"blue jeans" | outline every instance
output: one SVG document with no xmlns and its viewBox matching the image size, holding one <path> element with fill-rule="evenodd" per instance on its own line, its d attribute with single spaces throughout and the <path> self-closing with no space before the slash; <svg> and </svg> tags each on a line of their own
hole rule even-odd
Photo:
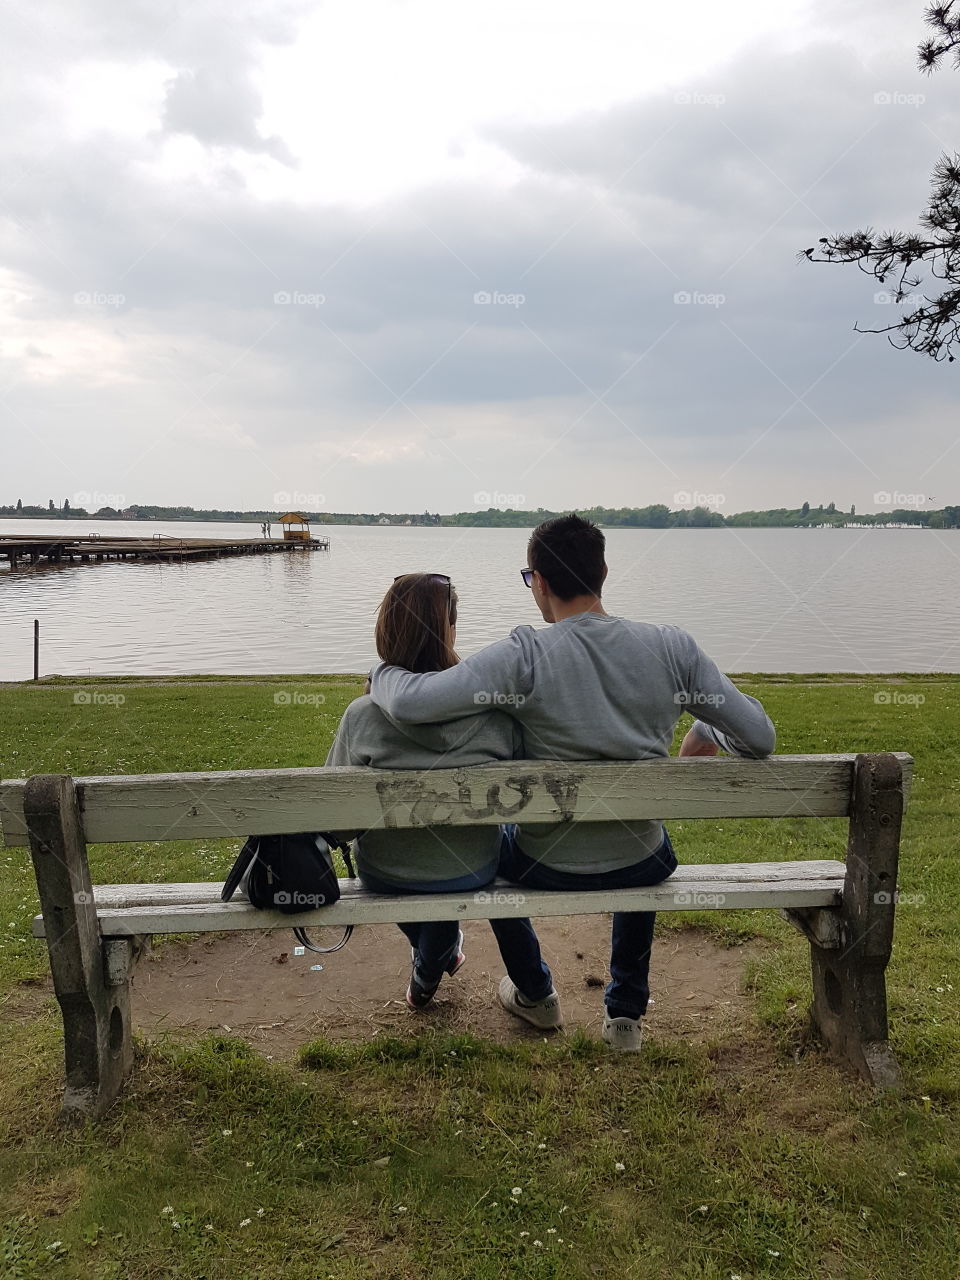
<svg viewBox="0 0 960 1280">
<path fill-rule="evenodd" d="M 518 843 L 516 825 L 502 828 L 499 874 L 515 884 L 539 889 L 573 891 L 643 887 L 657 884 L 668 878 L 677 867 L 677 858 L 666 831 L 661 846 L 643 861 L 628 867 L 604 873 L 577 874 L 547 867 L 524 854 Z M 608 1016 L 637 1019 L 645 1014 L 649 998 L 649 965 L 655 925 L 655 912 L 616 912 L 613 917 L 610 971 L 612 978 L 604 993 Z M 528 982 L 533 980 L 539 955 L 539 944 L 511 955 L 511 961 L 519 975 L 529 974 Z M 521 977 L 515 977 L 509 961 L 507 967 L 521 991 L 526 992 Z M 507 963 L 507 955 L 501 943 L 501 951 Z M 523 943 L 518 934 L 512 941 Z"/>
<path fill-rule="evenodd" d="M 508 972 L 523 995 L 533 1003 L 545 999 L 553 989 L 552 974 L 542 959 L 536 935 L 528 918 L 490 921 Z M 456 952 L 460 934 L 459 921 L 441 921 L 422 923 L 406 923 L 397 925 L 411 943 L 418 979 L 427 987 L 439 982 Z M 392 894 L 459 892 L 483 889 L 495 878 L 498 869 L 495 861 L 479 872 L 441 881 L 415 882 L 392 882 L 358 868 L 363 885 L 373 893 Z"/>
</svg>

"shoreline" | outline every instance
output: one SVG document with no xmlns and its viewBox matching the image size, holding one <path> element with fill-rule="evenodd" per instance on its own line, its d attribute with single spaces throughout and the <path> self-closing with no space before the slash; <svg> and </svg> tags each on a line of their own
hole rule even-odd
<svg viewBox="0 0 960 1280">
<path fill-rule="evenodd" d="M 233 674 L 199 673 L 165 674 L 89 674 L 77 675 L 49 674 L 36 681 L 29 678 L 21 680 L 0 680 L 0 689 L 63 688 L 93 684 L 122 685 L 129 687 L 194 686 L 233 684 L 243 686 L 287 684 L 292 682 L 322 684 L 350 684 L 367 680 L 367 672 L 345 672 L 341 673 Z M 840 670 L 832 672 L 727 672 L 728 677 L 736 682 L 775 684 L 784 686 L 799 685 L 825 686 L 833 684 L 847 686 L 874 684 L 879 682 L 901 684 L 917 683 L 932 684 L 948 684 L 960 681 L 960 672 L 894 672 L 860 673 Z"/>
<path fill-rule="evenodd" d="M 875 518 L 892 513 L 865 513 L 863 517 L 846 517 L 854 521 L 875 519 L 875 523 L 847 523 L 828 521 L 821 523 L 790 523 L 764 522 L 684 524 L 609 524 L 597 520 L 598 527 L 606 531 L 621 529 L 662 533 L 671 532 L 701 532 L 708 530 L 782 529 L 870 531 L 884 529 L 902 532 L 959 532 L 956 527 L 884 521 Z M 278 514 L 254 513 L 237 517 L 191 516 L 122 517 L 55 513 L 23 515 L 9 514 L 0 515 L 0 521 L 49 522 L 82 524 L 92 522 L 121 525 L 180 524 L 187 525 L 200 524 L 257 525 L 266 521 L 278 523 Z M 532 530 L 534 526 L 530 519 L 513 522 L 499 520 L 463 522 L 456 517 L 467 513 L 452 513 L 440 516 L 439 522 L 422 523 L 400 518 L 345 519 L 321 518 L 322 513 L 309 513 L 311 524 L 321 528 L 462 529 L 476 528 L 491 529 Z M 553 513 L 545 513 L 543 519 L 549 519 Z"/>
</svg>

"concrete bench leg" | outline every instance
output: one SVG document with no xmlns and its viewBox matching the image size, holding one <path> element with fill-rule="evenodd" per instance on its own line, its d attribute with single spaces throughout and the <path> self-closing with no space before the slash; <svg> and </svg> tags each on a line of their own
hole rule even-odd
<svg viewBox="0 0 960 1280">
<path fill-rule="evenodd" d="M 136 946 L 133 940 L 101 940 L 74 781 L 68 776 L 43 775 L 30 778 L 25 787 L 24 810 L 38 887 L 55 991 L 63 1016 L 66 1077 L 62 1115 L 69 1120 L 101 1116 L 117 1096 L 133 1062 L 130 1005 L 130 970 Z"/>
<path fill-rule="evenodd" d="M 894 755 L 857 756 L 842 905 L 839 911 L 838 945 L 823 947 L 811 936 L 813 987 L 812 1027 L 831 1055 L 853 1068 L 861 1077 L 880 1088 L 897 1088 L 900 1084 L 899 1067 L 889 1045 L 885 972 L 892 949 L 903 794 L 901 765 Z"/>
</svg>

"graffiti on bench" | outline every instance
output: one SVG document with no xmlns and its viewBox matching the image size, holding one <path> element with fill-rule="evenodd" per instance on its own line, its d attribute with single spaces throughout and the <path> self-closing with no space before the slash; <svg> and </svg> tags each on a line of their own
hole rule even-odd
<svg viewBox="0 0 960 1280">
<path fill-rule="evenodd" d="M 498 821 L 511 822 L 531 803 L 538 788 L 543 788 L 551 797 L 560 820 L 566 822 L 574 819 L 583 774 L 521 774 L 485 785 L 485 796 L 479 803 L 475 800 L 472 786 L 464 769 L 454 773 L 455 789 L 435 786 L 422 777 L 378 781 L 376 787 L 382 811 L 384 829 L 401 827 L 400 814 L 405 807 L 408 811 L 404 826 L 448 825 L 458 821 L 482 821 L 495 816 Z M 503 795 L 502 788 L 513 794 Z"/>
</svg>

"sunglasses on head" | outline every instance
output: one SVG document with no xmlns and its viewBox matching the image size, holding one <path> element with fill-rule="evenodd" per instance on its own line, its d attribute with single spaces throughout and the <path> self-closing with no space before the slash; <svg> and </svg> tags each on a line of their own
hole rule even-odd
<svg viewBox="0 0 960 1280">
<path fill-rule="evenodd" d="M 432 580 L 444 583 L 448 589 L 448 599 L 452 599 L 452 579 L 447 575 L 437 573 L 423 574 Z M 394 584 L 401 579 L 411 576 L 410 574 L 397 575 L 393 580 Z"/>
<path fill-rule="evenodd" d="M 436 573 L 432 573 L 423 575 L 435 580 L 439 580 L 451 586 L 451 578 L 447 575 Z M 396 575 L 393 581 L 395 583 L 403 578 L 414 575 L 408 574 Z"/>
</svg>

